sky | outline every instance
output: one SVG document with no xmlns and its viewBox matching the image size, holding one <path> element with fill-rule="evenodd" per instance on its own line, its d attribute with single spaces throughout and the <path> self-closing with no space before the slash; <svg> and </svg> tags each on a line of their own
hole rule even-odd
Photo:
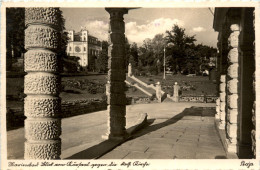
<svg viewBox="0 0 260 170">
<path fill-rule="evenodd" d="M 217 41 L 217 34 L 212 27 L 213 25 L 213 15 L 208 8 L 141 8 L 137 9 L 129 10 L 128 14 L 124 15 L 125 27 L 125 34 L 128 39 L 130 43 L 136 42 L 140 47 L 146 38 L 152 39 L 156 34 L 165 34 L 166 30 L 171 30 L 173 25 L 176 24 L 185 29 L 185 33 L 190 36 L 194 35 L 197 40 L 196 44 L 202 43 L 202 44 L 214 47 L 216 47 Z M 95 36 L 101 40 L 108 40 L 109 17 L 109 13 L 106 12 L 104 8 L 61 8 L 63 15 L 65 19 L 65 24 L 66 30 L 74 30 L 77 32 L 84 27 L 89 31 L 91 35 Z"/>
</svg>

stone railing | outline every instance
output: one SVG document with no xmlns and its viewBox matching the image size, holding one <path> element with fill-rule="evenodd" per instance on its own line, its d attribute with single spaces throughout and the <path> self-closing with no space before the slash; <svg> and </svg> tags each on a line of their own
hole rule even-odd
<svg viewBox="0 0 260 170">
<path fill-rule="evenodd" d="M 215 103 L 217 99 L 217 96 L 207 96 L 202 95 L 198 96 L 180 96 L 179 99 L 180 102 L 191 102 L 204 103 L 202 102 L 209 103 Z"/>
<path fill-rule="evenodd" d="M 69 117 L 73 116 L 80 115 L 97 111 L 105 110 L 107 109 L 107 105 L 106 100 L 98 100 L 94 99 L 92 100 L 88 100 L 72 101 L 70 102 L 66 101 L 62 102 L 61 110 L 62 112 L 62 118 Z"/>
<path fill-rule="evenodd" d="M 73 116 L 80 115 L 97 111 L 106 110 L 107 108 L 107 104 L 106 100 L 90 99 L 86 100 L 81 100 L 67 101 L 63 101 L 61 105 L 61 118 L 64 118 Z M 23 108 L 18 108 L 14 109 L 10 108 L 7 108 L 7 129 L 10 130 L 18 127 L 22 127 L 24 125 L 23 121 L 25 120 L 24 112 Z"/>
<path fill-rule="evenodd" d="M 153 97 L 127 97 L 127 103 L 128 105 L 135 104 L 142 104 L 153 103 L 157 103 L 158 101 L 155 96 L 151 96 Z"/>
</svg>

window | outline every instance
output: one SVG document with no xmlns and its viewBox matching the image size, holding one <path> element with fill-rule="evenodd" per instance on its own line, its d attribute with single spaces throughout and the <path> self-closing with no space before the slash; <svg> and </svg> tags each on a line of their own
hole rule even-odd
<svg viewBox="0 0 260 170">
<path fill-rule="evenodd" d="M 86 47 L 84 47 L 84 51 L 86 51 Z"/>
<path fill-rule="evenodd" d="M 71 47 L 69 47 L 69 51 L 71 51 Z"/>
</svg>

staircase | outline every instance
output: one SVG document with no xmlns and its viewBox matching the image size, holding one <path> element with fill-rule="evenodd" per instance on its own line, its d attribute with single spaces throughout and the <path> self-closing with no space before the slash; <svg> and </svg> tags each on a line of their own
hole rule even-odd
<svg viewBox="0 0 260 170">
<path fill-rule="evenodd" d="M 151 97 L 154 96 L 156 96 L 156 86 L 152 84 L 150 85 L 149 85 L 135 77 L 136 76 L 128 76 L 127 74 L 125 82 L 129 85 L 132 86 L 133 86 L 140 90 L 144 93 Z M 167 93 L 161 90 L 161 99 L 157 99 L 160 101 L 162 101 L 167 98 Z"/>
</svg>

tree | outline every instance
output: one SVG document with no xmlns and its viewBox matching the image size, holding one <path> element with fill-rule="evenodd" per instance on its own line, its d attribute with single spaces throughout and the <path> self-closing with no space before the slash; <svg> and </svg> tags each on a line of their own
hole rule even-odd
<svg viewBox="0 0 260 170">
<path fill-rule="evenodd" d="M 166 42 L 167 44 L 172 43 L 174 46 L 169 50 L 172 54 L 173 59 L 172 61 L 175 66 L 176 69 L 178 65 L 181 71 L 182 70 L 184 69 L 186 64 L 188 63 L 190 51 L 192 51 L 195 46 L 194 44 L 195 40 L 196 42 L 195 35 L 190 36 L 186 35 L 185 30 L 185 29 L 178 26 L 179 25 L 174 25 L 170 31 L 166 31 L 166 38 L 165 36 Z"/>
<path fill-rule="evenodd" d="M 22 54 L 25 53 L 24 44 L 24 36 L 25 24 L 24 20 L 25 14 L 25 8 L 6 8 L 6 54 L 7 70 L 11 70 L 12 66 L 12 58 L 17 58 L 21 57 Z"/>
<path fill-rule="evenodd" d="M 125 38 L 125 58 L 126 56 L 125 61 L 125 67 L 126 71 L 128 69 L 130 54 L 131 56 L 130 47 L 131 45 L 129 43 L 127 38 Z"/>
<path fill-rule="evenodd" d="M 154 55 L 152 44 L 152 40 L 150 39 L 146 39 L 143 41 L 143 45 L 140 47 L 138 49 L 139 58 L 138 59 L 141 64 L 139 65 L 145 66 L 149 66 L 153 65 L 154 60 L 154 56 L 153 53 Z"/>
<path fill-rule="evenodd" d="M 78 68 L 80 67 L 79 62 L 80 58 L 76 56 L 67 56 L 66 58 L 62 58 L 63 68 L 64 66 L 64 71 L 70 73 L 74 73 L 78 72 Z"/>
<path fill-rule="evenodd" d="M 165 40 L 163 34 L 157 34 L 152 40 L 152 47 L 155 57 L 154 55 L 154 60 L 155 60 L 158 72 L 160 73 L 162 68 L 163 68 L 163 63 L 164 51 L 163 51 L 166 45 Z"/>
<path fill-rule="evenodd" d="M 108 68 L 108 42 L 106 41 L 102 41 L 102 50 L 100 54 L 97 59 L 97 68 L 99 72 L 103 72 L 103 73 L 107 72 Z"/>
</svg>

